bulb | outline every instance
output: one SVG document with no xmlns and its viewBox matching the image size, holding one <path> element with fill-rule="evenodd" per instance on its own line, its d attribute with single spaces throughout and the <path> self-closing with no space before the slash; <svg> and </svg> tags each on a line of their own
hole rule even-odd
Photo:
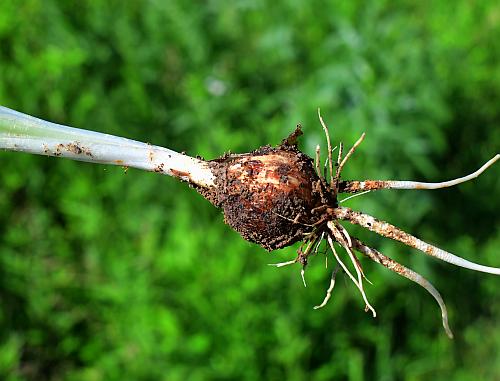
<svg viewBox="0 0 500 381">
<path fill-rule="evenodd" d="M 283 144 L 276 148 L 265 146 L 249 154 L 226 155 L 211 162 L 216 181 L 215 191 L 206 197 L 217 206 L 223 209 L 226 223 L 239 233 L 247 240 L 258 244 L 270 251 L 285 247 L 303 239 L 304 235 L 312 231 L 312 225 L 320 218 L 311 211 L 325 203 L 324 196 L 327 192 L 322 191 L 322 184 L 314 169 L 312 159 L 298 150 L 295 145 Z"/>
</svg>

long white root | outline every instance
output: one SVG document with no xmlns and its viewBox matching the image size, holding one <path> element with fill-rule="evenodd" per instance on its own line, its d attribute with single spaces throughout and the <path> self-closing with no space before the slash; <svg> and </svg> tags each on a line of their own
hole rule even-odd
<svg viewBox="0 0 500 381">
<path fill-rule="evenodd" d="M 334 217 L 343 220 L 345 220 L 353 224 L 359 225 L 382 236 L 401 242 L 409 246 L 417 249 L 428 255 L 455 265 L 472 270 L 496 275 L 500 275 L 500 268 L 491 267 L 478 264 L 467 260 L 427 243 L 387 222 L 379 220 L 367 214 L 344 207 L 340 207 L 333 209 Z"/>
<path fill-rule="evenodd" d="M 401 180 L 376 180 L 354 181 L 342 181 L 340 184 L 340 192 L 355 193 L 370 190 L 388 189 L 421 190 L 428 190 L 439 189 L 453 186 L 475 179 L 496 162 L 500 159 L 500 154 L 497 154 L 484 164 L 477 170 L 470 174 L 465 176 L 447 181 L 434 183 L 426 182 L 421 182 Z"/>
<path fill-rule="evenodd" d="M 444 302 L 440 294 L 430 282 L 419 274 L 410 269 L 387 257 L 378 251 L 363 244 L 360 240 L 353 238 L 353 242 L 354 248 L 376 262 L 382 265 L 392 271 L 402 276 L 415 282 L 427 290 L 434 298 L 438 304 L 441 310 L 442 320 L 443 326 L 449 338 L 453 338 L 453 333 L 449 327 L 447 310 Z"/>
</svg>

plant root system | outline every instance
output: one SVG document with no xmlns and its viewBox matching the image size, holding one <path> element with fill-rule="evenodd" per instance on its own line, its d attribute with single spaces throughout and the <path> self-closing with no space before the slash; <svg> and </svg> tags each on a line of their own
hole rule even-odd
<svg viewBox="0 0 500 381">
<path fill-rule="evenodd" d="M 247 154 L 228 154 L 209 162 L 215 177 L 215 187 L 197 189 L 215 205 L 223 209 L 226 223 L 247 240 L 258 244 L 269 251 L 282 248 L 301 241 L 295 259 L 271 265 L 281 267 L 300 263 L 302 281 L 306 287 L 304 274 L 310 257 L 317 254 L 321 242 L 325 239 L 336 263 L 324 300 L 315 309 L 323 308 L 331 298 L 337 273 L 342 268 L 361 294 L 366 310 L 376 316 L 375 310 L 369 302 L 364 287 L 365 275 L 355 252 L 360 253 L 390 270 L 419 284 L 431 294 L 439 305 L 446 334 L 452 339 L 453 335 L 449 327 L 446 307 L 440 294 L 425 278 L 368 246 L 355 237 L 351 237 L 339 221 L 343 221 L 361 226 L 384 237 L 399 241 L 426 254 L 450 263 L 477 271 L 500 275 L 500 269 L 477 264 L 458 257 L 423 241 L 389 223 L 339 205 L 339 203 L 352 197 L 380 189 L 437 189 L 459 184 L 475 178 L 500 158 L 498 154 L 475 172 L 465 177 L 440 183 L 426 183 L 407 181 L 384 181 L 380 180 L 348 181 L 341 180 L 342 169 L 366 136 L 364 132 L 344 157 L 342 142 L 338 146 L 338 152 L 335 163 L 328 128 L 318 109 L 318 117 L 325 133 L 328 148 L 327 157 L 324 166 L 328 171 L 325 175 L 322 170 L 319 145 L 316 149 L 315 161 L 297 149 L 297 139 L 302 133 L 299 124 L 294 132 L 277 147 L 266 146 Z M 337 196 L 341 193 L 354 194 L 339 201 Z M 336 245 L 342 248 L 346 255 L 337 252 Z"/>
<path fill-rule="evenodd" d="M 191 157 L 169 149 L 111 135 L 55 124 L 0 106 L 0 149 L 67 158 L 75 160 L 135 168 L 172 176 L 188 183 L 215 205 L 223 209 L 226 223 L 238 232 L 247 240 L 258 244 L 270 251 L 288 246 L 301 241 L 295 259 L 275 264 L 277 268 L 297 263 L 301 264 L 300 274 L 305 287 L 305 272 L 310 257 L 318 254 L 321 242 L 325 241 L 336 263 L 324 300 L 316 309 L 324 307 L 331 298 L 337 272 L 341 269 L 352 281 L 361 295 L 367 311 L 376 316 L 375 310 L 369 302 L 364 287 L 364 281 L 369 282 L 355 253 L 359 252 L 379 264 L 419 284 L 433 296 L 441 310 L 443 325 L 448 336 L 452 338 L 445 305 L 438 291 L 423 277 L 366 245 L 348 233 L 339 221 L 361 226 L 384 237 L 398 241 L 443 261 L 476 271 L 500 275 L 500 269 L 476 264 L 431 245 L 389 223 L 339 205 L 352 197 L 383 189 L 438 189 L 453 186 L 475 178 L 500 159 L 499 153 L 473 173 L 456 179 L 437 183 L 385 180 L 346 181 L 341 179 L 343 169 L 365 137 L 364 132 L 344 156 L 343 143 L 332 149 L 329 130 L 318 109 L 319 120 L 325 134 L 328 149 L 325 162 L 321 164 L 320 149 L 317 145 L 315 161 L 297 149 L 297 140 L 302 133 L 300 126 L 277 147 L 264 146 L 248 154 L 228 154 L 211 161 Z M 351 193 L 348 197 L 338 200 L 339 193 Z M 328 249 L 324 254 L 327 266 L 329 253 Z M 338 148 L 335 162 L 332 154 Z M 337 246 L 344 250 L 337 252 Z"/>
</svg>

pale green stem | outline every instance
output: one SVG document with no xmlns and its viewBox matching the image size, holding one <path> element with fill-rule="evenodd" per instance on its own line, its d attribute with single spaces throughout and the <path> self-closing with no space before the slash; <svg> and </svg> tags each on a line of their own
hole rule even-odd
<svg viewBox="0 0 500 381">
<path fill-rule="evenodd" d="M 103 133 L 74 128 L 49 122 L 0 106 L 0 149 L 52 156 L 69 158 L 75 160 L 97 163 L 117 165 L 156 172 L 177 177 L 203 187 L 214 187 L 214 176 L 207 162 L 174 151 L 169 149 Z"/>
</svg>

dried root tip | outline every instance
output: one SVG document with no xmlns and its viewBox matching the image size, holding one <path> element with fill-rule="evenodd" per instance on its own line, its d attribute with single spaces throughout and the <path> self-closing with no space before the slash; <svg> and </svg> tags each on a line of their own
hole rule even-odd
<svg viewBox="0 0 500 381">
<path fill-rule="evenodd" d="M 500 275 L 500 268 L 489 267 L 472 262 L 462 258 L 425 242 L 387 222 L 376 219 L 369 215 L 344 207 L 338 207 L 333 210 L 334 218 L 345 220 L 353 224 L 359 225 L 382 236 L 398 241 L 423 252 L 428 255 L 449 263 L 472 270 L 496 275 Z"/>
<path fill-rule="evenodd" d="M 374 261 L 394 272 L 402 276 L 415 282 L 427 290 L 434 298 L 438 304 L 441 310 L 442 320 L 443 326 L 449 338 L 452 339 L 453 335 L 448 323 L 448 316 L 445 304 L 440 294 L 431 283 L 419 274 L 410 269 L 387 257 L 378 251 L 363 244 L 360 240 L 353 238 L 354 248 Z"/>
<path fill-rule="evenodd" d="M 428 190 L 439 189 L 453 186 L 475 179 L 487 169 L 500 159 L 500 154 L 496 154 L 495 156 L 474 172 L 466 176 L 447 181 L 435 183 L 409 181 L 387 180 L 376 180 L 354 181 L 342 181 L 339 185 L 339 191 L 347 193 L 355 193 L 368 190 L 391 189 L 405 189 Z"/>
<path fill-rule="evenodd" d="M 281 146 L 291 146 L 296 147 L 298 142 L 298 138 L 303 135 L 302 127 L 301 124 L 297 124 L 295 129 L 293 133 L 292 133 L 286 138 L 281 142 Z"/>
</svg>

